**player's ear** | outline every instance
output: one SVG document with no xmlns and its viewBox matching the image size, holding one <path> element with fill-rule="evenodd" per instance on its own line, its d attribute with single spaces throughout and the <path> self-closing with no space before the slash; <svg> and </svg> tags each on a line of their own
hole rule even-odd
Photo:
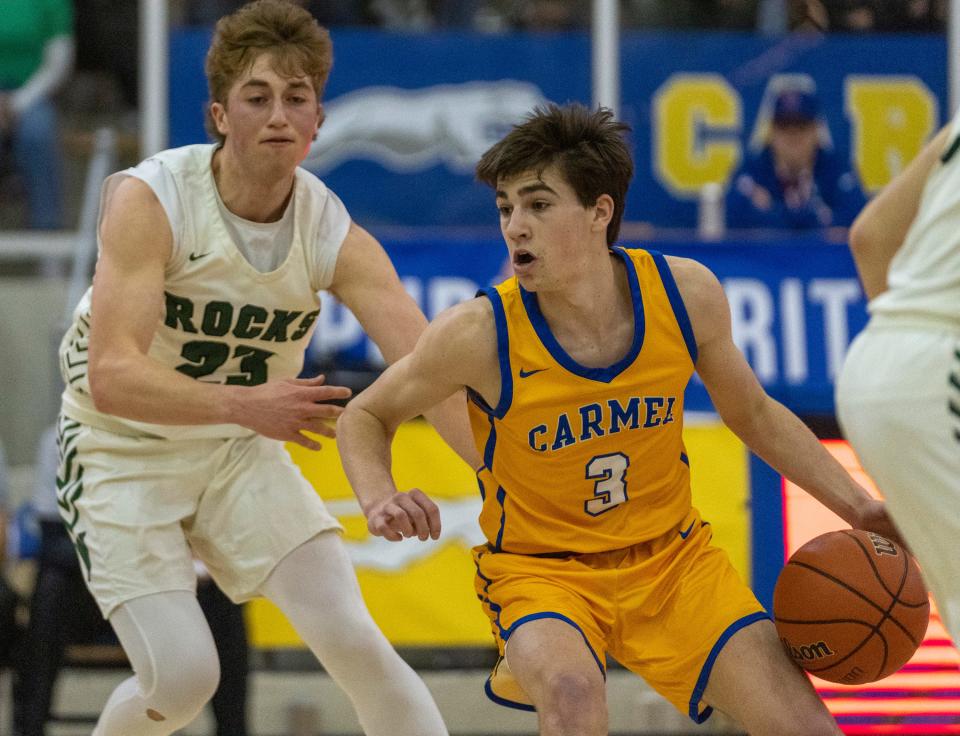
<svg viewBox="0 0 960 736">
<path fill-rule="evenodd" d="M 614 203 L 612 197 L 608 194 L 601 194 L 597 199 L 594 208 L 594 216 L 592 224 L 592 229 L 605 232 L 607 227 L 613 216 L 614 208 Z"/>
<path fill-rule="evenodd" d="M 210 104 L 209 110 L 211 117 L 217 130 L 221 135 L 226 136 L 228 130 L 228 126 L 225 113 L 226 111 L 225 105 L 219 102 L 215 101 Z"/>
</svg>

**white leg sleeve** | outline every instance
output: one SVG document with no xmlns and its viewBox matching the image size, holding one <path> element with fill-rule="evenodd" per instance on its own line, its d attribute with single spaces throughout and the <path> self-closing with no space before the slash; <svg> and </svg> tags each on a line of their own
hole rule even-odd
<svg viewBox="0 0 960 736">
<path fill-rule="evenodd" d="M 356 577 L 339 534 L 326 531 L 305 543 L 281 561 L 263 586 L 262 593 L 279 607 L 328 672 L 350 697 L 366 736 L 446 736 L 447 732 L 438 709 L 424 683 L 396 653 L 370 616 L 363 601 Z"/>
<path fill-rule="evenodd" d="M 167 736 L 192 721 L 216 690 L 219 680 L 219 664 L 214 643 L 204 616 L 194 596 L 185 591 L 172 591 L 137 598 L 119 606 L 109 619 L 133 667 L 135 675 L 122 683 L 110 696 L 92 736 Z"/>
</svg>

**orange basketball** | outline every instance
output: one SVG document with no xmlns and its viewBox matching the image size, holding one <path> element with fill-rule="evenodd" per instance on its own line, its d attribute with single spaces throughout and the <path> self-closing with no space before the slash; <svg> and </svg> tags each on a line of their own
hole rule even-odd
<svg viewBox="0 0 960 736">
<path fill-rule="evenodd" d="M 917 564 L 899 545 L 876 534 L 859 530 L 842 530 L 821 535 L 804 545 L 793 554 L 780 574 L 774 590 L 773 611 L 778 634 L 787 652 L 799 666 L 822 679 L 845 684 L 862 684 L 882 679 L 895 672 L 907 662 L 918 648 L 926 632 L 929 615 L 928 593 Z"/>
</svg>

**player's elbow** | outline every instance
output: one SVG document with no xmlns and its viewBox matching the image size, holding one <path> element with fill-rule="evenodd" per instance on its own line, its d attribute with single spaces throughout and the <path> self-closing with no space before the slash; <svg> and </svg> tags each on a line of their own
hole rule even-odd
<svg viewBox="0 0 960 736">
<path fill-rule="evenodd" d="M 878 243 L 882 243 L 884 239 L 889 240 L 891 235 L 889 224 L 884 222 L 875 209 L 876 202 L 871 202 L 854 220 L 849 229 L 848 236 L 849 247 L 854 257 L 858 262 L 869 257 L 869 255 L 877 249 Z"/>
<path fill-rule="evenodd" d="M 91 354 L 88 369 L 88 380 L 90 388 L 91 398 L 97 410 L 104 413 L 113 414 L 117 408 L 118 394 L 117 386 L 119 385 L 117 365 L 116 361 L 106 357 L 95 357 Z"/>
<path fill-rule="evenodd" d="M 718 412 L 725 425 L 747 445 L 752 448 L 761 444 L 768 438 L 765 433 L 767 432 L 769 412 L 772 400 L 766 393 L 761 391 L 742 400 L 724 405 L 717 405 Z"/>
<path fill-rule="evenodd" d="M 359 426 L 365 428 L 371 426 L 383 429 L 386 435 L 390 432 L 376 412 L 372 411 L 367 405 L 366 396 L 362 393 L 348 402 L 338 420 L 338 426 L 355 427 Z"/>
<path fill-rule="evenodd" d="M 106 375 L 104 370 L 96 369 L 91 364 L 88 376 L 91 398 L 96 409 L 101 412 L 107 413 L 111 413 L 109 407 L 111 398 L 109 388 L 110 382 Z"/>
</svg>

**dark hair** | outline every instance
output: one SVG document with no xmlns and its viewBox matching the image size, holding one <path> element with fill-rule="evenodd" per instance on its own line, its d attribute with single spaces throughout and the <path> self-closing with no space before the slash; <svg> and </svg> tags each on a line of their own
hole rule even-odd
<svg viewBox="0 0 960 736">
<path fill-rule="evenodd" d="M 634 169 L 632 158 L 623 136 L 631 129 L 626 124 L 616 121 L 611 109 L 599 107 L 595 112 L 580 104 L 571 103 L 561 106 L 553 103 L 537 108 L 521 123 L 517 125 L 502 139 L 485 152 L 476 166 L 476 178 L 495 189 L 500 178 L 510 178 L 528 171 L 541 172 L 555 163 L 566 181 L 576 192 L 579 202 L 585 207 L 594 206 L 600 194 L 608 194 L 614 200 L 614 211 L 606 232 L 607 244 L 613 244 L 617 239 L 624 211 L 625 197 Z"/>
<path fill-rule="evenodd" d="M 303 75 L 309 77 L 319 101 L 332 66 L 332 43 L 327 30 L 321 26 L 307 10 L 287 0 L 256 0 L 217 21 L 212 42 L 206 57 L 205 67 L 211 102 L 225 103 L 230 89 L 236 80 L 252 65 L 260 53 L 272 53 L 274 68 L 282 75 L 291 77 Z M 213 122 L 208 103 L 206 117 L 207 132 L 222 143 L 223 138 Z"/>
</svg>

